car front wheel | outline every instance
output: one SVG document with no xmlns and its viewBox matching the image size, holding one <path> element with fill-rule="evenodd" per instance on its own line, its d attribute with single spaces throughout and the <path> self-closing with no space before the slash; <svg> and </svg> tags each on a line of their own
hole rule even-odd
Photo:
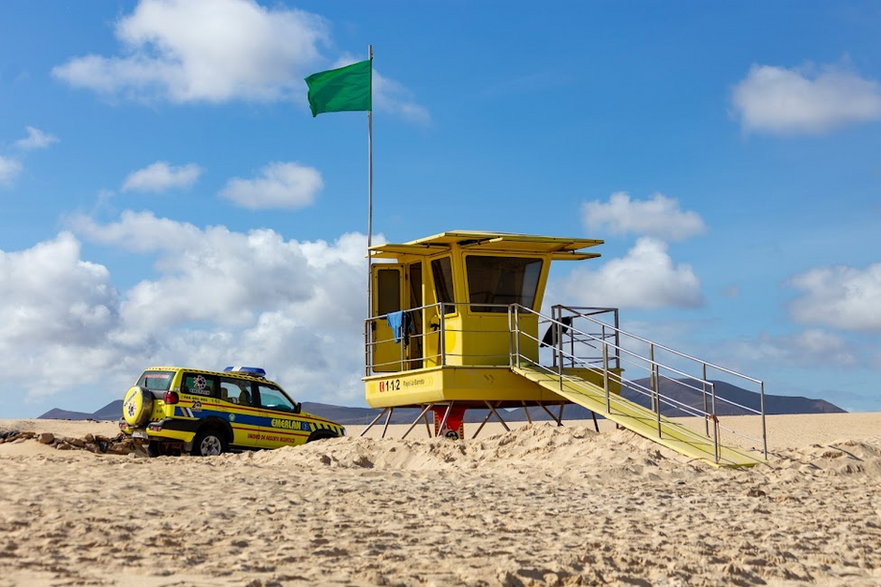
<svg viewBox="0 0 881 587">
<path fill-rule="evenodd" d="M 331 431 L 322 429 L 315 431 L 311 434 L 307 440 L 307 442 L 311 442 L 321 440 L 333 438 L 337 438 L 339 436 L 337 434 Z"/>
<path fill-rule="evenodd" d="M 213 456 L 221 454 L 227 451 L 227 445 L 225 435 L 220 431 L 216 429 L 208 429 L 199 431 L 194 439 L 191 454 L 198 456 Z"/>
</svg>

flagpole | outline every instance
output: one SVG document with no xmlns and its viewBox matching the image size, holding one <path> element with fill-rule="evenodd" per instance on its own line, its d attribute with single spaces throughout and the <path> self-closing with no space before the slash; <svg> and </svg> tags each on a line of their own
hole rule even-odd
<svg viewBox="0 0 881 587">
<path fill-rule="evenodd" d="M 372 300 L 373 296 L 372 287 L 372 259 L 370 249 L 372 245 L 373 215 L 373 152 L 372 129 L 372 71 L 373 49 L 373 45 L 368 45 L 368 57 L 371 63 L 371 109 L 367 111 L 368 131 L 368 215 L 367 238 L 367 270 L 367 313 L 368 321 L 364 322 L 367 329 L 365 335 L 365 341 L 369 341 L 372 333 L 371 326 L 369 319 L 372 315 Z M 367 359 L 370 363 L 372 353 L 369 353 Z"/>
</svg>

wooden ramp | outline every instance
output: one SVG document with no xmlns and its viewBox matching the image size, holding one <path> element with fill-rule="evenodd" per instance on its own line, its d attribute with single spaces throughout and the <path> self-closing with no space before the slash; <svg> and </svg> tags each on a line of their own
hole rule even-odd
<svg viewBox="0 0 881 587">
<path fill-rule="evenodd" d="M 689 457 L 702 460 L 714 466 L 725 467 L 745 467 L 757 465 L 765 462 L 760 456 L 744 449 L 720 444 L 718 460 L 713 439 L 661 416 L 647 408 L 616 395 L 610 395 L 610 409 L 607 408 L 606 395 L 602 387 L 575 376 L 565 375 L 561 378 L 558 374 L 543 371 L 534 367 L 520 366 L 511 368 L 513 372 L 532 381 L 572 402 L 582 406 L 644 437 Z"/>
</svg>

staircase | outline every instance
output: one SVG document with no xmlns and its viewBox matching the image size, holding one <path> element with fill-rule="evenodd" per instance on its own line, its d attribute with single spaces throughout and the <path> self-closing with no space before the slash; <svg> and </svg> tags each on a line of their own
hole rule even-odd
<svg viewBox="0 0 881 587">
<path fill-rule="evenodd" d="M 617 309 L 553 306 L 551 318 L 520 306 L 514 306 L 511 312 L 511 368 L 513 372 L 636 433 L 682 454 L 721 467 L 745 467 L 763 463 L 767 457 L 767 440 L 764 411 L 764 386 L 762 382 L 731 370 L 688 355 L 619 329 Z M 746 406 L 717 395 L 714 383 L 708 379 L 710 374 L 721 375 L 757 389 L 758 407 Z M 740 412 L 761 417 L 762 438 L 751 438 L 723 425 L 716 413 L 721 403 Z M 543 356 L 539 364 L 521 355 L 518 349 L 534 346 L 534 336 L 519 326 L 522 314 L 534 313 L 547 331 L 540 342 Z M 701 401 L 696 405 L 686 405 L 661 392 L 661 382 L 688 387 Z M 647 407 L 620 396 L 621 388 L 646 396 Z M 662 414 L 691 417 L 704 425 L 695 429 Z M 742 448 L 741 444 L 753 445 L 753 450 Z"/>
</svg>

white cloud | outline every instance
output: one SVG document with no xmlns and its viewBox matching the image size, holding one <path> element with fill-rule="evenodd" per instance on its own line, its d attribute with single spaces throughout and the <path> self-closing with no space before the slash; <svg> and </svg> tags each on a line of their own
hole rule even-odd
<svg viewBox="0 0 881 587">
<path fill-rule="evenodd" d="M 837 266 L 816 268 L 793 278 L 789 284 L 804 292 L 804 296 L 794 301 L 789 308 L 794 319 L 804 323 L 823 324 L 840 329 L 871 331 L 881 331 L 881 264 L 873 264 L 863 270 L 847 266 Z"/>
<path fill-rule="evenodd" d="M 115 322 L 119 304 L 117 293 L 110 282 L 110 277 L 106 267 L 80 260 L 80 245 L 70 233 L 62 233 L 54 240 L 43 242 L 26 251 L 8 253 L 0 251 L 0 320 L 3 326 L 0 330 L 0 347 L 9 352 L 26 345 L 38 347 L 45 344 L 78 346 L 100 342 L 105 332 Z"/>
<path fill-rule="evenodd" d="M 881 84 L 874 80 L 862 78 L 855 73 L 836 67 L 829 66 L 816 73 L 799 68 L 789 69 L 766 65 L 753 65 L 746 78 L 737 84 L 733 91 L 733 103 L 744 130 L 780 134 L 819 133 L 849 124 L 881 120 Z"/>
<path fill-rule="evenodd" d="M 597 270 L 577 268 L 553 286 L 566 299 L 574 304 L 628 308 L 697 307 L 703 302 L 699 281 L 689 265 L 675 265 L 668 254 L 666 245 L 660 241 L 645 237 L 640 239 L 624 258 L 610 260 Z"/>
<path fill-rule="evenodd" d="M 583 222 L 591 232 L 606 228 L 614 234 L 636 234 L 650 236 L 669 241 L 680 241 L 704 233 L 706 228 L 702 219 L 696 212 L 680 210 L 678 200 L 656 193 L 648 200 L 632 200 L 626 192 L 616 192 L 611 195 L 608 202 L 595 201 L 584 203 L 582 207 Z"/>
<path fill-rule="evenodd" d="M 252 0 L 141 0 L 131 14 L 116 22 L 115 33 L 122 46 L 119 56 L 107 57 L 95 55 L 74 58 L 53 70 L 54 75 L 73 85 L 110 95 L 122 95 L 133 98 L 162 98 L 178 103 L 202 101 L 217 102 L 238 99 L 269 101 L 286 99 L 303 93 L 303 76 L 318 58 L 318 44 L 327 40 L 326 24 L 320 17 L 300 10 L 264 7 Z"/>
<path fill-rule="evenodd" d="M 163 161 L 158 161 L 146 167 L 131 173 L 126 178 L 122 187 L 123 191 L 161 192 L 174 188 L 184 188 L 192 186 L 201 174 L 201 168 L 195 164 L 189 164 L 181 166 L 172 166 Z"/>
<path fill-rule="evenodd" d="M 840 337 L 832 333 L 818 329 L 809 329 L 790 336 L 777 337 L 764 335 L 754 340 L 745 340 L 727 345 L 726 355 L 733 361 L 756 365 L 769 365 L 805 367 L 814 367 L 818 365 L 841 367 L 851 367 L 857 364 L 859 360 L 854 350 Z"/>
<path fill-rule="evenodd" d="M 21 171 L 22 167 L 21 163 L 17 160 L 6 157 L 0 156 L 0 185 L 11 185 Z"/>
<path fill-rule="evenodd" d="M 372 82 L 373 88 L 373 103 L 375 111 L 382 111 L 395 114 L 408 121 L 425 126 L 431 124 L 431 116 L 427 108 L 415 102 L 410 91 L 400 83 L 381 75 L 374 69 Z"/>
<path fill-rule="evenodd" d="M 281 208 L 298 209 L 312 204 L 316 195 L 323 187 L 323 181 L 320 174 L 316 169 L 293 162 L 273 162 L 262 168 L 258 177 L 251 179 L 232 178 L 218 194 L 248 209 Z"/>
<path fill-rule="evenodd" d="M 91 241 L 136 252 L 149 252 L 183 250 L 187 248 L 188 244 L 201 238 L 202 231 L 194 225 L 163 218 L 157 218 L 150 212 L 137 213 L 130 211 L 124 211 L 119 222 L 105 225 L 96 224 L 89 216 L 73 216 L 68 220 L 72 230 Z"/>
<path fill-rule="evenodd" d="M 56 136 L 46 133 L 32 126 L 27 126 L 26 129 L 28 136 L 15 142 L 15 146 L 24 150 L 32 150 L 45 148 L 54 143 L 60 141 Z"/>
<path fill-rule="evenodd" d="M 176 364 L 218 368 L 231 364 L 260 364 L 299 399 L 349 404 L 362 401 L 364 288 L 366 236 L 346 233 L 334 242 L 286 240 L 270 229 L 238 233 L 221 226 L 201 228 L 144 213 L 126 212 L 117 222 L 103 225 L 82 217 L 73 220 L 74 230 L 93 243 L 155 255 L 154 273 L 127 290 L 116 291 L 107 268 L 81 259 L 80 243 L 69 232 L 22 252 L 0 253 L 0 351 L 5 361 L 18 367 L 0 382 L 0 395 L 20 394 L 23 389 L 33 398 L 89 389 L 76 405 L 97 407 L 117 398 L 147 365 Z"/>
</svg>

